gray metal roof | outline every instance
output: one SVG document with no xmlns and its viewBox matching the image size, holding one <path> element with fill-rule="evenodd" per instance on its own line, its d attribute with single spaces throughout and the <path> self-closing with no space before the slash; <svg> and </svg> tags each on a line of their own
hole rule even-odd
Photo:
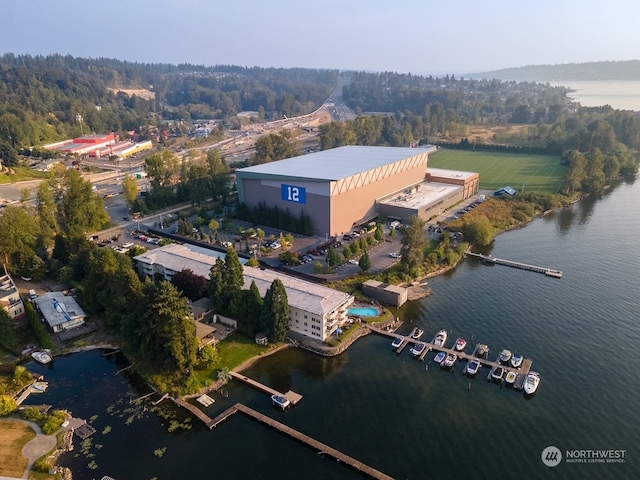
<svg viewBox="0 0 640 480">
<path fill-rule="evenodd" d="M 436 148 L 430 145 L 418 148 L 366 146 L 346 146 L 250 167 L 237 170 L 236 175 L 241 176 L 253 176 L 248 174 L 269 175 L 295 177 L 317 180 L 336 181 L 386 165 L 391 164 L 420 154 L 436 152 Z"/>
</svg>

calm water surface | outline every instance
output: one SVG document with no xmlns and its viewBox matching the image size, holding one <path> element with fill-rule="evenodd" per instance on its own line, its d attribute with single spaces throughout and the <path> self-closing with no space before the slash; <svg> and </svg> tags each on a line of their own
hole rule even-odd
<svg viewBox="0 0 640 480">
<path fill-rule="evenodd" d="M 569 97 L 588 107 L 596 107 L 605 105 L 609 105 L 616 109 L 640 111 L 640 81 L 566 81 L 549 83 L 554 86 L 563 86 L 570 87 L 573 91 L 569 93 Z"/>
<path fill-rule="evenodd" d="M 541 386 L 533 398 L 486 381 L 487 369 L 471 380 L 463 376 L 461 363 L 451 372 L 443 371 L 432 362 L 432 353 L 421 363 L 413 359 L 408 349 L 396 356 L 388 339 L 373 335 L 362 338 L 343 355 L 328 360 L 294 348 L 264 359 L 245 373 L 281 391 L 292 389 L 305 396 L 297 408 L 281 413 L 272 407 L 267 396 L 233 381 L 228 388 L 228 398 L 214 393 L 216 403 L 207 410 L 212 417 L 239 401 L 399 479 L 448 478 L 596 479 L 611 478 L 640 478 L 640 402 L 637 398 L 640 294 L 640 255 L 636 245 L 640 232 L 640 182 L 619 185 L 598 199 L 593 198 L 537 220 L 525 228 L 500 235 L 489 252 L 495 256 L 563 270 L 565 276 L 558 281 L 540 274 L 466 260 L 453 273 L 431 280 L 432 297 L 403 307 L 398 313 L 405 322 L 403 334 L 419 324 L 429 339 L 441 327 L 451 331 L 449 345 L 459 336 L 489 344 L 492 358 L 504 347 L 533 359 L 533 369 L 541 374 Z M 169 433 L 170 421 L 128 403 L 148 390 L 119 370 L 125 365 L 122 359 L 95 351 L 56 359 L 53 369 L 35 365 L 50 381 L 50 391 L 29 400 L 69 409 L 77 416 L 92 420 L 97 432 L 83 454 L 77 441 L 74 451 L 61 457 L 60 463 L 73 469 L 75 479 L 90 479 L 108 475 L 118 479 L 171 479 L 200 477 L 230 479 L 359 479 L 361 475 L 241 415 L 235 416 L 211 432 L 193 420 L 191 429 L 178 428 Z M 580 449 L 626 449 L 626 464 L 561 464 L 553 468 L 546 467 L 539 458 L 543 449 L 552 444 L 562 451 Z"/>
</svg>

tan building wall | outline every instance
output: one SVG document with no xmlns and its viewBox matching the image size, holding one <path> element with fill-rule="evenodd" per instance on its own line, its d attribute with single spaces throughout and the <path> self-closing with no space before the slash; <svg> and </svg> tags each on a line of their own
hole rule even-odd
<svg viewBox="0 0 640 480">
<path fill-rule="evenodd" d="M 479 174 L 477 173 L 466 178 L 462 179 L 453 178 L 444 176 L 445 177 L 438 176 L 428 171 L 426 177 L 431 182 L 459 185 L 464 186 L 463 193 L 463 200 L 468 198 L 478 192 L 479 186 Z"/>
<path fill-rule="evenodd" d="M 376 200 L 392 192 L 397 191 L 424 180 L 426 165 L 417 165 L 415 167 L 346 192 L 334 195 L 331 204 L 331 222 L 329 234 L 333 235 L 345 233 L 352 229 L 355 223 L 365 222 L 377 216 L 376 205 Z"/>
</svg>

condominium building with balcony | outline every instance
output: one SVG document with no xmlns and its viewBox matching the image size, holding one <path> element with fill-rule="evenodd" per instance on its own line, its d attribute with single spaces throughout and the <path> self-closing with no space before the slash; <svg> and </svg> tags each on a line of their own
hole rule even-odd
<svg viewBox="0 0 640 480">
<path fill-rule="evenodd" d="M 286 290 L 289 307 L 289 330 L 323 342 L 331 335 L 347 320 L 348 308 L 354 301 L 354 296 L 333 289 L 274 271 L 250 267 L 244 265 L 244 288 L 249 289 L 254 280 L 263 298 L 276 277 L 282 282 Z M 184 269 L 190 269 L 193 273 L 209 279 L 210 270 L 222 253 L 191 245 L 170 244 L 134 257 L 139 274 L 152 277 L 158 275 L 170 281 L 174 274 Z M 241 258 L 241 262 L 247 261 Z"/>
</svg>

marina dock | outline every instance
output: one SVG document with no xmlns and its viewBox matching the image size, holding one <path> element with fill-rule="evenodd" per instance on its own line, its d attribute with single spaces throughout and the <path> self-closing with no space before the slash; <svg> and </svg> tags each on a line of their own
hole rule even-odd
<svg viewBox="0 0 640 480">
<path fill-rule="evenodd" d="M 296 430 L 254 410 L 242 404 L 238 403 L 231 407 L 214 419 L 215 424 L 209 428 L 213 428 L 234 414 L 238 412 L 242 413 L 280 432 L 289 436 L 314 449 L 320 454 L 327 455 L 359 472 L 364 474 L 373 479 L 388 480 L 393 480 L 393 478 L 343 453 Z"/>
<path fill-rule="evenodd" d="M 498 359 L 491 361 L 485 358 L 476 356 L 479 348 L 482 344 L 478 343 L 474 348 L 473 353 L 469 354 L 462 351 L 455 350 L 455 348 L 439 347 L 430 342 L 410 339 L 410 337 L 405 337 L 404 343 L 397 349 L 399 350 L 409 343 L 425 343 L 426 347 L 424 352 L 420 355 L 419 360 L 423 360 L 429 351 L 433 350 L 456 354 L 459 360 L 464 360 L 468 361 L 474 359 L 479 361 L 481 365 L 490 368 L 489 377 L 490 379 L 491 372 L 495 367 L 499 366 L 503 367 L 506 371 L 514 371 L 518 376 L 513 388 L 521 387 L 524 381 L 524 377 L 529 373 L 532 364 L 532 360 L 528 359 L 524 359 L 520 368 L 515 368 L 508 365 L 503 365 L 499 363 Z M 394 339 L 400 335 L 380 329 L 370 325 L 369 328 L 374 332 L 389 338 Z"/>
<path fill-rule="evenodd" d="M 514 261 L 497 258 L 490 255 L 485 255 L 468 251 L 464 255 L 481 259 L 484 262 L 490 264 L 497 264 L 511 267 L 545 274 L 545 276 L 556 278 L 562 278 L 563 273 L 562 271 L 545 267 L 536 266 Z"/>
</svg>

